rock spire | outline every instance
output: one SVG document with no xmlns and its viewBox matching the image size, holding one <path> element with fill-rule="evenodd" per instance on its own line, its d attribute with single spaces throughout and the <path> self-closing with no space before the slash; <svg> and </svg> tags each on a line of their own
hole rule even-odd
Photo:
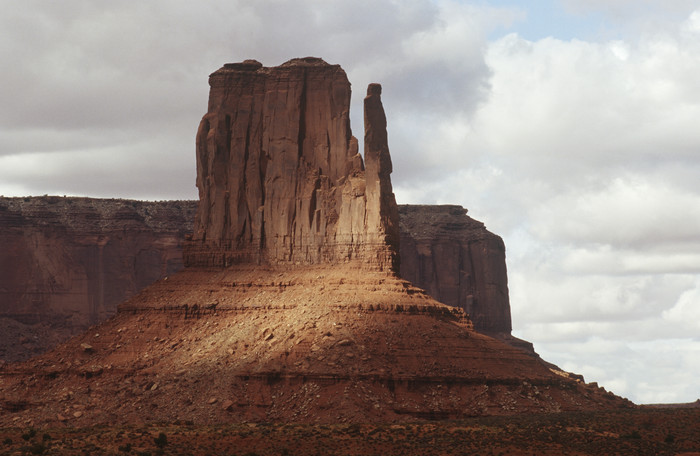
<svg viewBox="0 0 700 456">
<path fill-rule="evenodd" d="M 350 128 L 349 111 L 351 92 L 347 76 L 339 65 L 331 65 L 318 58 L 308 57 L 289 61 L 280 66 L 268 68 L 253 59 L 226 65 L 209 76 L 210 92 L 208 110 L 200 124 L 197 135 L 197 183 L 200 199 L 192 239 L 186 243 L 184 257 L 186 266 L 226 266 L 239 263 L 271 263 L 312 264 L 356 261 L 375 269 L 396 271 L 398 263 L 398 212 L 390 182 L 391 164 L 387 143 L 386 120 L 380 98 L 381 86 L 371 83 L 365 103 L 365 146 L 367 161 L 366 169 Z"/>
</svg>

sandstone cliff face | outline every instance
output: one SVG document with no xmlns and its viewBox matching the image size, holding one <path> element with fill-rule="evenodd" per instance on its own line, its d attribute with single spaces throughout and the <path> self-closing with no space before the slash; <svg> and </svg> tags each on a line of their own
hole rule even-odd
<svg viewBox="0 0 700 456">
<path fill-rule="evenodd" d="M 19 360 L 44 351 L 91 325 L 102 321 L 115 313 L 117 304 L 156 280 L 172 274 L 182 268 L 182 238 L 192 230 L 197 201 L 144 202 L 102 199 L 44 197 L 37 198 L 0 198 L 0 334 L 0 359 Z M 400 224 L 400 276 L 425 290 L 438 301 L 464 309 L 470 316 L 477 331 L 500 335 L 509 334 L 511 327 L 504 248 L 499 237 L 487 231 L 483 224 L 466 216 L 466 210 L 458 206 L 429 206 L 399 205 L 398 209 Z M 396 228 L 390 222 L 394 216 L 386 216 L 385 226 Z M 380 218 L 379 211 L 372 216 Z M 391 169 L 390 162 L 384 169 Z"/>
<path fill-rule="evenodd" d="M 41 352 L 59 340 L 104 320 L 115 313 L 117 304 L 153 282 L 182 268 L 181 244 L 185 234 L 190 230 L 196 203 L 180 201 L 155 203 L 134 201 L 52 197 L 32 198 L 0 198 L 0 317 L 4 331 L 0 341 L 0 359 L 12 360 L 24 357 L 29 352 Z"/>
<path fill-rule="evenodd" d="M 510 335 L 512 330 L 505 257 L 505 245 L 500 237 L 486 230 L 484 224 L 467 216 L 467 210 L 459 206 L 439 206 L 399 205 L 401 228 L 401 277 L 424 289 L 437 300 L 446 304 L 464 309 L 470 316 L 477 330 L 489 334 Z"/>
<path fill-rule="evenodd" d="M 397 269 L 397 254 L 398 230 L 397 221 L 388 216 L 397 211 L 389 177 L 391 167 L 386 140 L 386 121 L 381 103 L 379 85 L 373 85 L 366 101 L 366 142 L 370 148 L 366 171 L 349 123 L 350 85 L 343 69 L 316 58 L 292 59 L 279 67 L 267 68 L 255 61 L 228 64 L 211 75 L 208 113 L 202 118 L 197 135 L 197 182 L 200 198 L 192 239 L 185 246 L 185 264 L 189 266 L 225 266 L 237 263 L 276 263 L 299 264 L 334 263 L 358 260 L 371 267 L 388 270 Z"/>
</svg>

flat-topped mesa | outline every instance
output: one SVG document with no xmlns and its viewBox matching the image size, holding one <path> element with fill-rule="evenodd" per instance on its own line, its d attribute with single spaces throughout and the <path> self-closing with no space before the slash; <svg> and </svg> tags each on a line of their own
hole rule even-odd
<svg viewBox="0 0 700 456">
<path fill-rule="evenodd" d="M 401 228 L 401 276 L 426 291 L 437 300 L 446 304 L 464 309 L 473 321 L 477 331 L 513 342 L 506 262 L 505 244 L 501 238 L 487 230 L 482 222 L 472 219 L 463 207 L 454 205 L 427 206 L 423 205 L 403 205 L 399 208 Z"/>
<path fill-rule="evenodd" d="M 387 143 L 386 122 L 380 98 L 381 86 L 371 84 L 365 102 L 365 146 L 367 161 L 366 170 L 350 127 L 349 113 L 351 90 L 346 74 L 339 65 L 331 65 L 318 58 L 292 59 L 281 66 L 268 68 L 253 60 L 225 65 L 211 75 L 208 111 L 201 121 L 197 135 L 197 184 L 200 200 L 192 237 L 184 246 L 185 266 L 223 267 L 237 263 L 304 264 L 357 262 L 370 268 L 391 271 L 398 270 L 398 212 L 390 182 L 391 164 Z"/>
</svg>

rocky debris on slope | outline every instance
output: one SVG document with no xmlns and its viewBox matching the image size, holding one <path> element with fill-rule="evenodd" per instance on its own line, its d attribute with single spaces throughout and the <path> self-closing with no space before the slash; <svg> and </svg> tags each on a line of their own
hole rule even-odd
<svg viewBox="0 0 700 456">
<path fill-rule="evenodd" d="M 398 228 L 397 211 L 390 180 L 391 165 L 386 138 L 386 121 L 381 103 L 379 84 L 372 85 L 366 99 L 366 145 L 369 149 L 366 170 L 359 152 L 357 139 L 352 136 L 349 119 L 350 83 L 340 65 L 330 65 L 319 58 L 292 59 L 281 66 L 268 68 L 255 61 L 228 64 L 210 75 L 209 109 L 200 124 L 197 136 L 197 183 L 200 199 L 192 238 L 185 246 L 185 263 L 190 266 L 223 266 L 245 262 L 301 264 L 336 263 L 358 260 L 373 268 L 395 270 L 397 261 Z"/>
<path fill-rule="evenodd" d="M 356 265 L 281 267 L 242 265 L 221 269 L 188 268 L 165 281 L 159 281 L 122 305 L 116 316 L 62 346 L 27 363 L 6 366 L 0 373 L 0 426 L 83 426 L 100 424 L 189 421 L 199 424 L 241 422 L 402 422 L 420 419 L 448 419 L 472 416 L 618 408 L 632 405 L 598 387 L 558 375 L 534 358 L 495 339 L 475 332 L 461 309 L 442 305 L 408 282 L 380 272 L 363 269 Z"/>
<path fill-rule="evenodd" d="M 68 336 L 106 319 L 115 313 L 117 304 L 153 282 L 182 268 L 182 240 L 191 227 L 196 201 L 151 202 L 46 196 L 30 198 L 0 198 L 0 317 L 0 359 L 11 361 L 42 351 Z M 19 343 L 11 336 L 15 323 L 21 324 L 28 343 Z"/>
<path fill-rule="evenodd" d="M 110 199 L 47 197 L 0 198 L 0 262 L 6 272 L 1 278 L 0 360 L 18 361 L 43 352 L 115 313 L 117 304 L 156 280 L 181 270 L 182 240 L 175 237 L 192 231 L 196 201 L 141 202 Z M 458 206 L 431 206 L 399 205 L 401 256 L 400 276 L 425 290 L 438 301 L 464 309 L 473 321 L 475 330 L 502 337 L 511 327 L 504 251 L 499 237 L 487 231 L 483 224 L 465 215 L 466 210 Z M 100 267 L 80 262 L 91 256 L 77 253 L 90 250 L 89 242 L 109 238 L 108 245 L 119 243 L 119 247 L 103 249 Z M 41 296 L 51 300 L 48 310 L 29 307 L 41 289 Z M 67 281 L 61 276 L 74 269 L 85 271 L 85 279 Z M 102 287 L 97 282 L 98 276 L 89 272 L 99 269 L 110 271 Z M 90 308 L 88 303 L 102 303 L 103 311 L 84 315 Z M 51 239 L 55 248 L 47 248 L 47 241 L 24 242 L 40 233 L 41 239 Z M 71 297 L 72 306 L 64 307 L 59 300 L 60 293 Z M 49 254 L 53 268 L 47 268 L 45 261 L 27 259 L 46 258 Z M 24 342 L 16 343 L 19 332 Z M 121 273 L 115 265 L 123 267 Z"/>
</svg>

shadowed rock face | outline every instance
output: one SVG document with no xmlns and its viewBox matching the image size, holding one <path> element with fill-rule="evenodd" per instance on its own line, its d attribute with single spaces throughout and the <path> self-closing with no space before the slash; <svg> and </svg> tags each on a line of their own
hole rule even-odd
<svg viewBox="0 0 700 456">
<path fill-rule="evenodd" d="M 40 351 L 114 314 L 117 304 L 147 285 L 181 268 L 181 238 L 194 227 L 194 234 L 186 244 L 184 259 L 187 266 L 225 266 L 237 263 L 318 264 L 356 262 L 367 268 L 397 272 L 401 237 L 401 276 L 424 288 L 438 300 L 468 311 L 480 332 L 511 334 L 503 242 L 477 222 L 464 215 L 464 210 L 411 206 L 402 208 L 401 230 L 390 178 L 392 167 L 387 138 L 387 122 L 381 99 L 381 85 L 370 83 L 364 103 L 364 164 L 349 126 L 350 85 L 344 71 L 317 58 L 294 59 L 276 68 L 266 68 L 256 61 L 227 64 L 210 76 L 209 112 L 202 119 L 197 136 L 197 180 L 201 202 L 194 218 L 195 202 L 148 203 L 76 198 L 8 199 L 8 209 L 0 213 L 0 225 L 9 228 L 0 234 L 1 257 L 0 295 L 4 300 L 0 313 L 5 334 L 30 334 L 28 346 L 15 344 L 16 337 L 0 338 L 0 359 L 16 360 Z"/>
<path fill-rule="evenodd" d="M 201 121 L 197 135 L 197 182 L 200 198 L 192 239 L 186 244 L 184 257 L 186 266 L 226 266 L 238 263 L 283 263 L 302 264 L 335 263 L 359 260 L 368 266 L 382 270 L 397 270 L 398 216 L 390 181 L 391 166 L 386 137 L 386 122 L 380 98 L 380 85 L 372 85 L 365 102 L 367 162 L 366 171 L 349 123 L 350 85 L 344 71 L 317 58 L 292 59 L 279 67 L 267 68 L 255 61 L 227 64 L 210 76 L 209 110 Z"/>
<path fill-rule="evenodd" d="M 467 210 L 459 206 L 448 205 L 440 206 L 404 205 L 399 207 L 401 227 L 401 277 L 424 289 L 437 300 L 446 304 L 464 309 L 469 315 L 478 331 L 494 335 L 510 335 L 512 329 L 505 255 L 505 245 L 500 237 L 486 230 L 484 224 L 466 215 Z"/>
<path fill-rule="evenodd" d="M 30 198 L 0 198 L 0 359 L 17 360 L 42 352 L 66 338 L 115 314 L 117 304 L 159 279 L 182 269 L 182 240 L 190 228 L 197 202 L 185 201 L 151 202 L 62 197 L 51 196 Z"/>
<path fill-rule="evenodd" d="M 0 352 L 0 359 L 7 361 L 21 360 L 45 351 L 116 313 L 117 304 L 157 280 L 173 274 L 182 268 L 182 242 L 185 233 L 191 233 L 197 201 L 175 201 L 149 202 L 86 198 L 34 197 L 30 198 L 0 198 Z M 510 313 L 504 252 L 501 238 L 487 231 L 483 224 L 465 215 L 466 210 L 458 206 L 429 206 L 399 205 L 401 259 L 400 276 L 425 290 L 437 300 L 465 310 L 473 321 L 475 330 L 500 335 L 510 331 Z"/>
</svg>

